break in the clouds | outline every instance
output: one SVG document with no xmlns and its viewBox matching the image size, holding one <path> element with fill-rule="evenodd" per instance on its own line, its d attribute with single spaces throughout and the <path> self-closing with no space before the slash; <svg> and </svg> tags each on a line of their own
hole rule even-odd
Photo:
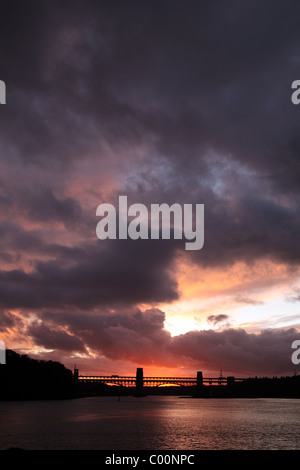
<svg viewBox="0 0 300 470">
<path fill-rule="evenodd" d="M 197 282 L 192 272 L 201 278 L 209 270 L 215 273 L 215 285 L 223 285 L 222 273 L 235 273 L 239 264 L 249 267 L 247 286 L 251 283 L 252 270 L 256 263 L 272 263 L 274 282 L 281 286 L 280 270 L 283 265 L 296 292 L 300 257 L 299 234 L 300 167 L 299 108 L 291 103 L 291 83 L 299 77 L 299 6 L 291 1 L 189 1 L 188 5 L 178 1 L 145 2 L 101 1 L 12 0 L 2 2 L 0 24 L 0 79 L 6 82 L 7 102 L 0 107 L 0 260 L 0 303 L 7 338 L 17 342 L 27 325 L 34 350 L 35 345 L 50 350 L 86 353 L 88 347 L 114 360 L 118 357 L 136 362 L 139 345 L 145 347 L 148 363 L 159 362 L 165 352 L 168 365 L 191 360 L 218 369 L 217 363 L 201 353 L 208 335 L 211 356 L 217 358 L 216 338 L 230 339 L 236 345 L 226 349 L 228 368 L 240 370 L 234 358 L 242 354 L 235 341 L 241 337 L 255 346 L 255 355 L 250 347 L 245 360 L 249 371 L 255 372 L 263 337 L 283 354 L 280 332 L 266 337 L 240 333 L 194 331 L 172 339 L 159 320 L 158 336 L 148 338 L 146 347 L 143 334 L 135 325 L 137 308 L 152 312 L 168 304 L 168 310 L 183 298 L 194 295 L 202 309 L 201 296 L 190 287 Z M 99 241 L 96 236 L 96 207 L 103 203 L 115 203 L 121 194 L 127 195 L 129 203 L 205 204 L 205 241 L 202 251 L 185 254 L 184 245 L 177 240 Z M 267 304 L 267 300 L 239 287 L 237 301 L 257 308 Z M 213 328 L 230 321 L 234 332 L 234 316 L 220 311 L 205 315 Z M 179 269 L 188 270 L 192 266 L 196 269 L 185 274 L 185 283 L 180 282 Z M 265 366 L 276 356 L 281 365 L 279 353 L 265 355 Z M 94 334 L 94 327 L 104 343 L 113 347 L 101 347 Z M 261 273 L 261 287 L 270 275 L 267 269 Z M 108 335 L 103 320 L 114 323 Z M 79 319 L 85 326 L 85 333 L 75 327 Z M 196 349 L 187 348 L 191 339 Z M 102 312 L 112 308 L 108 318 Z"/>
<path fill-rule="evenodd" d="M 46 311 L 41 314 L 39 319 L 32 323 L 25 332 L 39 345 L 49 349 L 57 349 L 64 353 L 68 351 L 80 353 L 86 352 L 84 345 L 90 350 L 97 351 L 100 355 L 115 361 L 128 361 L 132 363 L 142 364 L 147 368 L 155 366 L 174 368 L 178 367 L 190 369 L 199 366 L 207 370 L 215 370 L 219 368 L 244 374 L 252 375 L 256 372 L 260 374 L 290 373 L 292 369 L 290 361 L 291 357 L 291 343 L 298 332 L 294 329 L 281 330 L 277 329 L 268 329 L 258 334 L 248 333 L 242 329 L 227 328 L 221 331 L 208 330 L 204 331 L 192 331 L 173 337 L 164 327 L 165 313 L 158 309 L 150 309 L 145 311 L 129 309 L 112 312 L 103 312 L 97 315 L 83 313 L 55 312 Z M 220 321 L 225 319 L 217 318 L 212 321 Z M 62 325 L 68 332 L 61 330 Z"/>
</svg>

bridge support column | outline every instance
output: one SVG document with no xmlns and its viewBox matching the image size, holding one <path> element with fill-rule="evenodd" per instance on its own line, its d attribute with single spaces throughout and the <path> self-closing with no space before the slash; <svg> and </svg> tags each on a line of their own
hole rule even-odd
<svg viewBox="0 0 300 470">
<path fill-rule="evenodd" d="M 136 395 L 138 396 L 142 396 L 144 395 L 143 390 L 143 368 L 137 368 L 136 375 Z"/>
<path fill-rule="evenodd" d="M 79 371 L 76 367 L 76 366 L 75 364 L 74 370 L 73 377 L 75 381 L 78 381 Z"/>
<path fill-rule="evenodd" d="M 235 377 L 233 376 L 228 376 L 227 379 L 227 385 L 229 386 L 234 385 L 235 381 Z"/>
<path fill-rule="evenodd" d="M 197 374 L 197 390 L 199 390 L 203 385 L 203 375 L 201 371 L 198 371 Z"/>
<path fill-rule="evenodd" d="M 200 395 L 201 397 L 204 391 L 203 382 L 203 376 L 202 371 L 198 371 L 197 374 L 196 389 L 195 396 L 199 397 Z"/>
</svg>

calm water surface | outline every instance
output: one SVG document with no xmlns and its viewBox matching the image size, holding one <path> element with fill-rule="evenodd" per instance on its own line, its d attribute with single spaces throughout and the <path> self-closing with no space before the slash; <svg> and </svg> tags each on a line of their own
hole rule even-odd
<svg viewBox="0 0 300 470">
<path fill-rule="evenodd" d="M 168 396 L 149 396 L 144 398 L 122 397 L 119 402 L 117 397 L 96 397 L 63 401 L 0 402 L 0 449 L 15 447 L 38 450 L 75 449 L 82 450 L 148 450 L 219 450 L 223 449 L 262 450 L 300 450 L 300 400 L 288 399 L 193 399 Z"/>
</svg>

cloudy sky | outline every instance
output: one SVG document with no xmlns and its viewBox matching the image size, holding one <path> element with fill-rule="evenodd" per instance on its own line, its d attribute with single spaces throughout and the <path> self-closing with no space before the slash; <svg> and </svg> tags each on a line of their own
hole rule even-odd
<svg viewBox="0 0 300 470">
<path fill-rule="evenodd" d="M 144 367 L 144 374 L 195 375 L 198 369 L 209 375 L 262 376 L 294 374 L 291 343 L 300 336 L 300 108 L 291 102 L 291 83 L 300 78 L 300 5 L 296 1 L 141 0 L 1 0 L 0 35 L 0 79 L 6 81 L 6 105 L 0 105 L 0 336 L 8 348 L 40 358 L 58 360 L 73 369 L 75 362 L 82 373 L 135 375 L 136 367 Z M 205 242 L 202 250 L 187 252 L 181 240 L 99 240 L 96 235 L 96 207 L 102 203 L 117 204 L 119 195 L 127 195 L 129 203 L 205 204 Z"/>
</svg>

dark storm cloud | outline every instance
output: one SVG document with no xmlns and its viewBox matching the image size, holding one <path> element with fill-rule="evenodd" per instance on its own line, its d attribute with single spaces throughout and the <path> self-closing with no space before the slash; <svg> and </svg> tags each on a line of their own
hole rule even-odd
<svg viewBox="0 0 300 470">
<path fill-rule="evenodd" d="M 57 336 L 62 337 L 59 327 L 67 328 L 72 339 L 71 345 L 78 339 L 79 351 L 82 351 L 82 344 L 111 359 L 122 359 L 137 360 L 138 355 L 149 363 L 161 360 L 164 348 L 168 343 L 170 335 L 163 327 L 165 313 L 158 309 L 149 309 L 143 312 L 135 308 L 127 309 L 123 308 L 113 312 L 103 311 L 96 314 L 88 314 L 84 312 L 71 313 L 67 312 L 54 312 L 46 311 L 41 313 L 39 317 L 42 321 L 28 327 L 27 334 L 44 346 L 49 345 L 50 332 L 53 332 L 53 340 Z"/>
<path fill-rule="evenodd" d="M 19 224 L 7 221 L 0 223 L 0 256 L 4 263 L 15 267 L 17 263 L 21 262 L 25 256 L 29 256 L 31 261 L 31 265 L 33 265 L 35 260 L 44 255 L 48 258 L 62 259 L 64 266 L 77 263 L 86 258 L 86 253 L 85 249 L 79 246 L 68 246 L 57 243 L 46 242 L 39 229 L 26 230 Z"/>
<path fill-rule="evenodd" d="M 113 145 L 116 140 L 133 143 L 155 141 L 158 152 L 180 166 L 181 171 L 204 171 L 202 157 L 209 148 L 224 155 L 228 154 L 254 168 L 262 171 L 274 184 L 291 188 L 287 183 L 287 178 L 295 191 L 299 180 L 297 149 L 300 141 L 291 123 L 298 117 L 290 102 L 290 83 L 297 73 L 297 48 L 299 39 L 294 2 L 252 2 L 190 2 L 188 7 L 180 2 L 167 1 L 151 4 L 134 1 L 126 4 L 103 2 L 61 2 L 33 1 L 26 5 L 15 1 L 3 6 L 5 23 L 14 25 L 12 31 L 3 25 L 2 36 L 10 51 L 3 59 L 3 68 L 16 94 L 10 99 L 15 113 L 7 117 L 7 126 L 1 127 L 11 137 L 18 135 L 18 145 L 28 158 L 40 163 L 49 158 L 68 160 L 77 157 L 92 146 L 97 133 Z M 17 111 L 22 111 L 22 119 L 15 119 Z M 23 42 L 18 42 L 21 33 Z"/>
<path fill-rule="evenodd" d="M 183 354 L 203 364 L 210 369 L 234 370 L 242 374 L 255 374 L 286 373 L 290 373 L 291 369 L 291 344 L 298 334 L 296 329 L 292 328 L 287 330 L 279 329 L 265 330 L 258 334 L 251 334 L 242 329 L 228 329 L 221 332 L 217 332 L 212 330 L 188 332 L 188 333 L 173 338 L 171 349 L 178 354 Z"/>
<path fill-rule="evenodd" d="M 298 137 L 292 124 L 297 117 L 297 111 L 290 103 L 290 86 L 292 78 L 297 72 L 296 60 L 299 38 L 295 10 L 282 3 L 254 2 L 243 4 L 232 2 L 225 5 L 221 2 L 192 2 L 188 8 L 177 2 L 162 2 L 154 6 L 135 2 L 118 10 L 106 8 L 104 16 L 111 20 L 106 56 L 99 51 L 99 61 L 93 61 L 89 84 L 96 106 L 90 108 L 101 121 L 104 114 L 108 119 L 104 127 L 108 138 L 118 135 L 121 140 L 155 137 L 157 151 L 179 165 L 182 172 L 204 170 L 202 158 L 207 150 L 213 149 L 222 155 L 230 155 L 249 166 L 262 172 L 276 186 L 287 186 L 287 177 L 296 191 L 299 174 L 296 153 Z M 104 87 L 103 72 L 106 79 Z M 289 160 L 285 156 L 288 150 Z"/>
<path fill-rule="evenodd" d="M 262 196 L 253 196 L 248 194 L 236 201 L 234 209 L 230 207 L 222 199 L 214 206 L 206 204 L 205 247 L 201 252 L 196 253 L 200 263 L 210 266 L 230 264 L 235 261 L 245 261 L 251 263 L 258 259 L 266 258 L 293 265 L 299 265 L 300 253 L 298 240 L 299 224 L 298 212 L 296 208 L 284 207 L 277 203 Z"/>
<path fill-rule="evenodd" d="M 205 250 L 191 255 L 207 266 L 268 256 L 288 263 L 300 261 L 297 240 L 299 223 L 295 210 L 281 203 L 281 194 L 298 202 L 299 182 L 299 156 L 298 109 L 290 103 L 290 86 L 297 74 L 299 35 L 295 2 L 228 2 L 190 2 L 188 7 L 180 2 L 165 1 L 151 4 L 134 1 L 128 3 L 100 1 L 53 2 L 32 0 L 26 3 L 18 1 L 3 2 L 1 28 L 3 77 L 8 83 L 8 105 L 1 117 L 2 158 L 11 164 L 32 162 L 50 177 L 42 191 L 36 188 L 25 192 L 22 185 L 16 185 L 13 199 L 21 213 L 31 221 L 62 221 L 67 224 L 83 217 L 80 202 L 68 197 L 58 198 L 50 184 L 64 185 L 67 172 L 72 163 L 98 148 L 95 159 L 105 159 L 100 147 L 106 143 L 117 151 L 116 159 L 122 161 L 123 157 L 120 147 L 121 143 L 134 147 L 142 143 L 149 145 L 148 166 L 166 164 L 171 168 L 173 190 L 184 203 L 189 199 L 206 204 Z M 238 167 L 254 172 L 246 193 L 243 189 L 245 174 L 236 192 L 231 195 L 235 202 L 234 209 L 228 206 L 228 199 L 215 192 L 214 183 L 224 177 L 228 184 L 240 177 Z M 156 198 L 162 200 L 165 196 L 166 177 L 163 170 L 158 180 Z M 34 185 L 36 174 L 28 167 L 25 171 L 28 185 Z M 220 155 L 219 175 L 214 174 L 216 163 L 211 154 Z M 2 195 L 3 204 L 11 202 L 13 195 Z"/>
<path fill-rule="evenodd" d="M 78 256 L 71 265 L 66 263 L 64 258 L 67 252 L 69 262 L 71 254 L 67 248 L 60 250 L 63 257 L 59 258 L 59 249 L 54 245 L 52 249 L 57 255 L 57 259 L 36 263 L 36 269 L 28 273 L 19 269 L 0 272 L 0 304 L 9 308 L 23 307 L 30 308 L 52 307 L 57 308 L 73 306 L 83 308 L 92 308 L 99 304 L 109 304 L 145 302 L 155 302 L 170 301 L 178 299 L 177 284 L 171 272 L 176 245 L 172 245 L 167 239 L 151 245 L 151 241 L 111 240 L 107 242 L 101 242 L 97 245 L 87 246 L 85 250 L 75 252 Z"/>
<path fill-rule="evenodd" d="M 165 1 L 151 4 L 135 1 L 127 3 L 102 1 L 48 2 L 44 1 L 27 4 L 17 1 L 4 3 L 2 37 L 10 52 L 5 55 L 2 51 L 3 69 L 15 92 L 10 99 L 15 113 L 7 117 L 7 126 L 2 127 L 12 138 L 17 134 L 25 156 L 40 163 L 49 158 L 68 160 L 77 157 L 93 145 L 92 141 L 99 134 L 113 145 L 116 140 L 131 143 L 155 141 L 157 151 L 181 166 L 182 171 L 204 170 L 201 160 L 207 149 L 213 149 L 222 154 L 228 154 L 261 171 L 277 185 L 287 185 L 287 178 L 296 190 L 299 175 L 297 161 L 298 136 L 291 124 L 297 117 L 297 110 L 290 104 L 290 84 L 297 73 L 298 28 L 295 2 L 243 2 L 190 2 L 188 7 L 180 2 Z M 22 111 L 22 119 L 15 119 L 17 111 Z M 286 159 L 286 151 L 291 155 Z"/>
<path fill-rule="evenodd" d="M 83 343 L 79 338 L 59 329 L 48 328 L 47 326 L 43 324 L 34 323 L 30 326 L 29 333 L 32 338 L 33 338 L 36 345 L 41 346 L 48 349 L 67 351 L 85 352 L 85 348 Z"/>
<path fill-rule="evenodd" d="M 65 198 L 64 200 L 58 199 L 50 188 L 46 188 L 46 189 L 38 191 L 35 194 L 26 192 L 25 194 L 21 194 L 20 200 L 18 206 L 25 209 L 28 218 L 33 221 L 43 221 L 44 223 L 53 222 L 61 222 L 67 225 L 72 224 L 76 221 L 81 218 L 81 208 L 78 202 L 70 198 Z"/>
<path fill-rule="evenodd" d="M 61 223 L 70 228 L 82 220 L 89 220 L 83 213 L 79 202 L 69 197 L 58 197 L 51 187 L 42 187 L 37 181 L 32 188 L 32 182 L 26 188 L 26 185 L 20 188 L 16 187 L 15 191 L 8 197 L 0 201 L 0 208 L 15 218 L 19 218 L 20 216 L 33 222 L 43 222 L 45 226 L 49 223 Z M 8 190 L 5 184 L 5 191 L 8 195 Z"/>
</svg>

